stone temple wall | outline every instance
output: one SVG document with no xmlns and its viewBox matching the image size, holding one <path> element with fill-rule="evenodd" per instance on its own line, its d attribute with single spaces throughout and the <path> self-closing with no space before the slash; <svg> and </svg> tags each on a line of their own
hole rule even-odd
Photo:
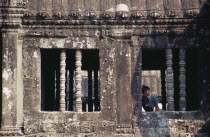
<svg viewBox="0 0 210 137">
<path fill-rule="evenodd" d="M 1 109 L 0 113 L 1 123 L 0 136 L 16 136 L 37 137 L 41 136 L 82 137 L 107 137 L 111 136 L 116 137 L 157 137 L 170 136 L 175 137 L 194 136 L 207 137 L 209 130 L 210 109 L 209 88 L 208 86 L 209 82 L 208 56 L 209 50 L 209 30 L 208 19 L 209 3 L 203 1 L 193 0 L 169 1 L 163 0 L 159 1 L 123 0 L 119 1 L 101 0 L 100 2 L 92 0 L 89 3 L 81 0 L 65 0 L 61 3 L 57 0 L 5 0 L 0 2 L 0 21 L 2 57 L 1 70 L 2 74 L 1 85 Z M 61 49 L 88 50 L 95 49 L 99 50 L 101 108 L 100 112 L 41 111 L 41 49 Z M 197 65 L 204 69 L 198 70 L 199 77 L 200 109 L 196 111 L 186 111 L 186 109 L 181 111 L 174 111 L 172 106 L 167 112 L 142 112 L 141 93 L 142 49 L 160 49 L 168 51 L 165 64 L 169 73 L 167 84 L 173 85 L 171 67 L 172 60 L 170 51 L 177 49 L 195 49 L 199 51 L 199 62 Z M 173 86 L 169 86 L 169 102 L 173 105 Z M 184 99 L 184 86 L 179 87 L 183 91 L 181 95 Z M 182 61 L 180 66 L 184 66 Z M 185 70 L 181 70 L 182 74 Z M 184 78 L 180 80 L 182 82 Z"/>
</svg>

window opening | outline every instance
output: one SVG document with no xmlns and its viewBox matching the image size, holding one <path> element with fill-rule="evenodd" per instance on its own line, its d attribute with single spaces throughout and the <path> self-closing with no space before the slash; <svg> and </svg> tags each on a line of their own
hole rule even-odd
<svg viewBox="0 0 210 137">
<path fill-rule="evenodd" d="M 41 94 L 41 111 L 59 111 L 61 103 L 65 103 L 65 111 L 78 111 L 78 108 L 76 108 L 79 104 L 81 107 L 81 111 L 86 112 L 91 112 L 100 111 L 100 106 L 99 71 L 99 50 L 80 50 L 81 55 L 82 56 L 78 58 L 81 62 L 81 68 L 79 75 L 76 69 L 80 66 L 76 66 L 78 63 L 76 57 L 77 56 L 76 51 L 78 50 L 67 50 L 63 53 L 63 57 L 64 61 L 62 63 L 64 63 L 62 67 L 66 66 L 64 71 L 61 67 L 61 52 L 65 50 L 46 49 L 41 49 L 41 75 L 42 79 Z M 62 74 L 65 74 L 65 81 L 61 83 L 65 83 L 65 94 L 63 91 L 61 94 L 61 86 L 60 79 Z M 81 89 L 81 101 L 78 101 L 78 95 L 77 88 Z M 81 76 L 81 83 L 78 88 L 77 86 L 80 83 L 77 83 L 79 79 L 76 78 Z M 62 98 L 63 92 L 65 95 L 64 101 Z"/>
<path fill-rule="evenodd" d="M 159 80 L 161 80 L 157 82 L 160 84 L 158 87 L 161 91 L 156 91 L 157 96 L 158 94 L 159 100 L 162 105 L 158 105 L 163 108 L 162 109 L 166 110 L 168 105 L 167 96 L 168 89 L 166 88 L 167 74 L 166 69 L 167 71 L 167 58 L 170 54 L 167 55 L 166 49 L 154 49 L 156 50 L 150 49 L 143 49 L 142 52 L 142 85 L 146 85 L 150 87 L 152 93 L 155 85 L 156 87 L 156 83 L 152 77 L 151 74 L 154 73 L 159 76 Z M 185 86 L 186 84 L 186 90 L 185 88 L 186 94 L 185 100 L 186 102 L 186 109 L 187 111 L 194 110 L 198 110 L 199 108 L 199 100 L 198 79 L 198 58 L 196 49 L 184 49 L 186 50 L 185 57 L 185 63 L 186 61 L 185 67 L 186 71 L 184 72 L 186 77 Z M 183 54 L 180 55 L 180 49 L 171 49 L 172 53 L 172 58 L 170 61 L 172 62 L 173 78 L 173 86 L 174 92 L 172 97 L 174 100 L 174 110 L 179 112 L 180 96 L 180 59 L 183 59 Z M 182 67 L 184 66 L 181 63 Z"/>
</svg>

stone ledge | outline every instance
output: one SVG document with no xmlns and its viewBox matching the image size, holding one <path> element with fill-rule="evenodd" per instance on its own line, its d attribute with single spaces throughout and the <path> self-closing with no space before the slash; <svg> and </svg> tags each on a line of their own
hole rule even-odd
<svg viewBox="0 0 210 137">
<path fill-rule="evenodd" d="M 6 136 L 22 136 L 23 137 L 24 135 L 22 131 L 22 127 L 4 127 L 0 129 L 0 135 L 1 137 Z"/>
</svg>

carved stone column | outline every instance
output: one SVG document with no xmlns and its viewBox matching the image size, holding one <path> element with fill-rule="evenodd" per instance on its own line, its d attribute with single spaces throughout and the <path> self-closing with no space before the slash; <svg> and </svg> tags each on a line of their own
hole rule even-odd
<svg viewBox="0 0 210 137">
<path fill-rule="evenodd" d="M 186 50 L 184 49 L 180 49 L 179 52 L 180 63 L 179 61 L 180 68 L 179 70 L 180 74 L 179 79 L 180 80 L 180 84 L 179 89 L 180 87 L 180 94 L 179 92 L 180 96 L 179 105 L 179 110 L 181 111 L 185 111 L 186 109 L 186 98 L 185 100 L 186 93 L 185 88 L 186 90 L 186 84 L 185 86 L 186 78 L 185 74 L 186 70 L 185 67 L 186 63 L 185 60 L 186 54 Z"/>
<path fill-rule="evenodd" d="M 82 54 L 81 50 L 76 50 L 76 104 L 75 102 L 76 106 L 76 112 L 82 112 L 82 78 L 81 74 L 82 60 Z"/>
<path fill-rule="evenodd" d="M 2 55 L 2 92 L 1 101 L 2 107 L 1 114 L 1 118 L 0 136 L 22 136 L 21 128 L 23 125 L 23 106 L 22 99 L 23 95 L 22 80 L 22 42 L 19 37 L 25 34 L 20 34 L 21 24 L 21 20 L 24 11 L 22 6 L 18 4 L 17 0 L 4 1 L 5 2 L 1 10 L 3 12 L 1 13 L 2 19 L 1 21 L 2 27 L 1 35 L 2 39 L 1 45 Z"/>
<path fill-rule="evenodd" d="M 167 110 L 170 111 L 174 111 L 174 86 L 173 71 L 172 64 L 173 66 L 172 57 L 173 59 L 173 54 L 172 49 L 166 49 L 166 80 L 165 78 L 166 82 L 166 86 L 167 100 Z"/>
<path fill-rule="evenodd" d="M 60 111 L 63 112 L 64 112 L 66 107 L 65 104 L 66 106 L 65 97 L 65 83 L 66 79 L 65 75 L 66 71 L 66 51 L 64 50 L 62 50 L 60 56 Z"/>
</svg>

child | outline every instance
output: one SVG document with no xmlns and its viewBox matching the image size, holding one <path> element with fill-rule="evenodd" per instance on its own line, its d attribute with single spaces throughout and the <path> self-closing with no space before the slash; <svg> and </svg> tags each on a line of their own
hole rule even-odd
<svg viewBox="0 0 210 137">
<path fill-rule="evenodd" d="M 157 95 L 153 94 L 150 95 L 150 88 L 147 86 L 143 85 L 142 90 L 143 95 L 142 96 L 142 105 L 144 109 L 146 112 L 151 111 L 153 111 L 155 106 L 156 110 L 156 111 L 160 111 L 161 112 L 165 110 L 160 109 L 158 105 L 159 101 Z"/>
</svg>

